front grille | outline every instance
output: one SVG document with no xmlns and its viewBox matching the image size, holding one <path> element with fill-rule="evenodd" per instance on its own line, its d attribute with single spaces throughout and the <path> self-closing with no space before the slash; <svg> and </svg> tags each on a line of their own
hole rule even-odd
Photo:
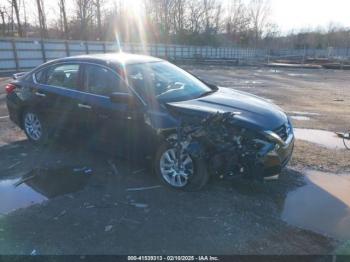
<svg viewBox="0 0 350 262">
<path fill-rule="evenodd" d="M 280 136 L 283 140 L 284 141 L 286 141 L 288 137 L 288 134 L 287 127 L 288 126 L 284 125 L 280 127 L 273 131 L 276 133 L 276 134 Z"/>
</svg>

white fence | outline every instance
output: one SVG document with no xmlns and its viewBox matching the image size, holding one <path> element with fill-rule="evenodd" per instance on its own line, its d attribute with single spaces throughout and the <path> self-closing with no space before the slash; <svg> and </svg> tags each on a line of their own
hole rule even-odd
<svg viewBox="0 0 350 262">
<path fill-rule="evenodd" d="M 285 49 L 271 50 L 270 49 L 269 54 L 272 58 L 274 56 L 282 58 L 284 57 L 288 58 L 289 57 L 302 57 L 307 58 L 305 57 L 320 58 L 328 58 L 341 59 L 345 59 L 349 58 L 350 54 L 350 49 L 348 48 L 336 48 L 328 47 L 330 48 L 318 49 L 311 48 L 299 49 Z"/>
<path fill-rule="evenodd" d="M 238 63 L 242 61 L 256 62 L 260 63 L 269 61 L 269 59 L 282 58 L 294 58 L 319 57 L 328 58 L 333 57 L 349 58 L 349 49 L 335 49 L 331 48 L 323 49 L 287 49 L 273 50 L 261 49 L 214 47 L 154 44 L 149 44 L 144 46 L 140 44 L 127 43 L 121 44 L 120 48 L 116 42 L 77 41 L 67 41 L 47 39 L 13 38 L 0 38 L 0 71 L 18 71 L 31 69 L 47 61 L 58 58 L 75 55 L 117 52 L 121 49 L 125 52 L 143 54 L 147 54 L 175 61 L 180 60 L 194 60 L 198 62 L 205 60 L 209 60 L 213 63 L 227 60 Z"/>
<path fill-rule="evenodd" d="M 159 44 L 149 44 L 145 46 L 138 44 L 127 43 L 121 44 L 120 49 L 116 42 L 73 41 L 52 40 L 48 39 L 43 40 L 39 39 L 9 38 L 0 38 L 0 71 L 18 71 L 32 68 L 44 62 L 57 58 L 76 55 L 117 52 L 121 49 L 126 52 L 141 54 L 146 54 L 171 60 L 181 60 L 222 59 L 240 60 L 249 59 L 255 59 L 259 57 L 266 57 L 267 51 L 263 50 L 240 48 L 226 48 L 222 47 L 216 48 L 212 47 L 198 46 L 169 45 Z"/>
</svg>

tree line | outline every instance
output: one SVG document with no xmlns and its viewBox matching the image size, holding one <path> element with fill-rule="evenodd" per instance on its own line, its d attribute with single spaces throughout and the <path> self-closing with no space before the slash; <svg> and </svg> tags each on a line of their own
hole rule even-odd
<svg viewBox="0 0 350 262">
<path fill-rule="evenodd" d="M 302 48 L 349 47 L 350 41 L 350 29 L 330 24 L 328 30 L 304 30 L 282 35 L 277 25 L 271 21 L 271 8 L 269 0 L 253 0 L 247 1 L 237 0 L 101 0 L 7 0 L 5 4 L 0 4 L 0 36 L 34 37 L 68 39 L 114 41 L 117 37 L 120 41 L 128 42 L 170 43 L 198 45 L 286 48 Z M 30 22 L 28 11 L 29 1 L 35 5 L 35 13 L 31 12 L 35 22 Z M 46 9 L 49 2 L 55 11 L 55 16 L 48 19 Z"/>
</svg>

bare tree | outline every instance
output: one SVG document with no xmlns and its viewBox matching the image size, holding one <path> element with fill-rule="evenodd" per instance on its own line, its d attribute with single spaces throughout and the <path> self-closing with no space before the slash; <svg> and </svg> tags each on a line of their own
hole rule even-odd
<svg viewBox="0 0 350 262">
<path fill-rule="evenodd" d="M 94 4 L 96 8 L 97 27 L 97 31 L 98 39 L 101 40 L 102 38 L 102 26 L 101 9 L 104 1 L 102 0 L 95 0 L 94 3 Z"/>
<path fill-rule="evenodd" d="M 2 20 L 1 29 L 1 35 L 4 36 L 5 36 L 6 32 L 6 19 L 5 21 L 6 9 L 3 7 L 1 7 L 0 10 L 1 22 Z"/>
<path fill-rule="evenodd" d="M 220 25 L 221 20 L 220 20 L 222 8 L 222 5 L 215 0 L 203 0 L 204 23 L 205 33 L 209 34 L 213 33 L 215 34 L 219 31 Z"/>
<path fill-rule="evenodd" d="M 27 28 L 28 24 L 27 15 L 26 3 L 25 0 L 19 0 L 20 2 L 20 7 L 21 5 L 20 9 L 23 8 L 24 24 L 22 30 L 23 35 L 26 36 L 27 34 Z"/>
<path fill-rule="evenodd" d="M 175 34 L 176 33 L 182 33 L 185 27 L 185 10 L 186 0 L 174 0 L 174 3 L 172 7 L 173 25 Z"/>
<path fill-rule="evenodd" d="M 194 1 L 189 1 L 188 6 L 188 11 L 189 9 L 188 16 L 188 25 L 189 31 L 193 34 L 197 34 L 201 31 L 202 27 L 202 23 L 204 15 L 204 9 L 202 3 L 203 3 L 202 0 L 192 0 Z"/>
<path fill-rule="evenodd" d="M 21 23 L 19 11 L 19 6 L 17 0 L 12 0 L 12 6 L 15 12 L 16 16 L 18 32 L 18 34 L 21 38 L 23 35 L 22 27 Z"/>
<path fill-rule="evenodd" d="M 89 33 L 88 29 L 90 24 L 91 24 L 93 15 L 93 1 L 91 0 L 75 0 L 75 5 L 77 18 L 78 22 L 80 25 L 80 33 L 82 37 L 82 39 L 87 40 L 88 40 Z"/>
<path fill-rule="evenodd" d="M 235 42 L 239 42 L 242 35 L 246 33 L 249 29 L 249 25 L 250 21 L 248 14 L 247 9 L 242 0 L 234 0 L 229 2 L 227 8 L 227 12 L 225 20 L 225 26 L 227 35 Z"/>
<path fill-rule="evenodd" d="M 265 29 L 268 24 L 269 20 L 269 16 L 271 15 L 271 11 L 270 4 L 269 0 L 251 0 L 249 4 L 249 17 L 250 15 L 252 29 L 254 36 L 255 45 L 257 45 L 259 41 L 262 37 Z"/>
<path fill-rule="evenodd" d="M 63 24 L 63 28 L 65 39 L 67 39 L 69 38 L 68 33 L 68 24 L 66 10 L 66 5 L 65 0 L 59 0 L 60 17 L 61 17 Z"/>
<path fill-rule="evenodd" d="M 147 14 L 150 18 L 153 27 L 157 29 L 160 33 L 160 37 L 164 38 L 165 41 L 169 41 L 169 36 L 172 30 L 172 20 L 173 16 L 172 13 L 174 5 L 174 0 L 150 0 L 146 1 L 146 9 L 149 13 Z"/>
<path fill-rule="evenodd" d="M 47 28 L 46 19 L 46 15 L 44 7 L 43 0 L 36 0 L 37 8 L 38 12 L 38 16 L 40 29 L 40 34 L 41 38 L 43 38 L 47 37 Z"/>
</svg>

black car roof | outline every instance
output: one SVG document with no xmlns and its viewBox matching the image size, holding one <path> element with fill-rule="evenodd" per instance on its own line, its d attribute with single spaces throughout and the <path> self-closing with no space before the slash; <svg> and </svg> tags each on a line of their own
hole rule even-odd
<svg viewBox="0 0 350 262">
<path fill-rule="evenodd" d="M 137 55 L 128 53 L 120 52 L 118 53 L 112 53 L 98 54 L 84 55 L 74 56 L 63 58 L 57 59 L 50 62 L 65 62 L 76 61 L 91 62 L 101 64 L 109 64 L 111 63 L 116 65 L 119 66 L 144 63 L 155 62 L 164 61 L 161 59 L 144 55 Z"/>
</svg>

